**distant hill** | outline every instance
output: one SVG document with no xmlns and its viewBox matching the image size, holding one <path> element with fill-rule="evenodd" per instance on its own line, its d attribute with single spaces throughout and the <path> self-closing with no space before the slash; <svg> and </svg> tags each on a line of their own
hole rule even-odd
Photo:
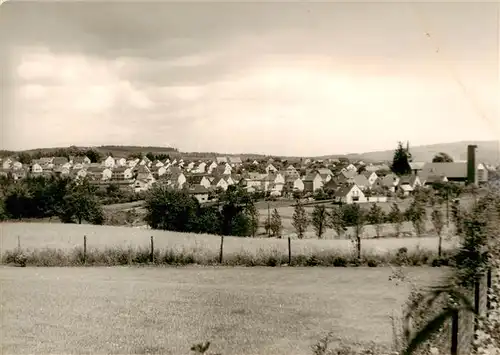
<svg viewBox="0 0 500 355">
<path fill-rule="evenodd" d="M 477 161 L 493 164 L 500 163 L 499 142 L 497 141 L 462 141 L 460 142 L 444 143 L 419 146 L 410 146 L 410 151 L 414 161 L 431 161 L 436 154 L 440 152 L 444 152 L 451 156 L 454 160 L 467 160 L 467 145 L 472 144 L 477 145 L 476 158 Z M 355 154 L 348 154 L 344 156 L 350 159 L 368 161 L 392 161 L 394 150 L 386 150 L 384 151 L 378 151 Z M 335 157 L 339 156 L 331 156 Z"/>
</svg>

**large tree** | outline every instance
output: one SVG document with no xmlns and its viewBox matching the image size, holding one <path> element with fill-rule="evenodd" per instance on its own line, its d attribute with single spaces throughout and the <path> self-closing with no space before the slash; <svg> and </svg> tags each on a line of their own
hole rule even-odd
<svg viewBox="0 0 500 355">
<path fill-rule="evenodd" d="M 330 224 L 337 234 L 339 240 L 347 229 L 346 224 L 343 217 L 343 213 L 342 209 L 338 206 L 333 206 L 330 212 Z"/>
<path fill-rule="evenodd" d="M 436 163 L 445 162 L 453 162 L 453 160 L 450 155 L 446 154 L 448 153 L 440 152 L 433 157 L 432 162 Z"/>
<path fill-rule="evenodd" d="M 68 191 L 64 199 L 64 206 L 60 212 L 60 217 L 63 222 L 68 223 L 76 222 L 80 224 L 85 221 L 95 224 L 103 224 L 104 220 L 104 215 L 100 204 L 95 194 L 95 188 L 89 184 L 85 179 L 83 182 L 74 182 L 68 186 Z"/>
<path fill-rule="evenodd" d="M 281 238 L 282 230 L 282 224 L 281 217 L 276 207 L 273 211 L 271 218 L 270 224 L 270 228 L 273 236 L 278 237 L 276 238 Z"/>
<path fill-rule="evenodd" d="M 367 215 L 367 221 L 374 226 L 376 233 L 376 237 L 380 237 L 381 233 L 382 225 L 385 221 L 386 216 L 384 212 L 381 207 L 376 204 L 373 204 Z"/>
<path fill-rule="evenodd" d="M 399 142 L 397 148 L 394 153 L 393 160 L 391 167 L 392 172 L 400 176 L 402 175 L 406 175 L 411 173 L 411 169 L 408 158 L 408 152 L 403 146 L 402 142 Z"/>
</svg>

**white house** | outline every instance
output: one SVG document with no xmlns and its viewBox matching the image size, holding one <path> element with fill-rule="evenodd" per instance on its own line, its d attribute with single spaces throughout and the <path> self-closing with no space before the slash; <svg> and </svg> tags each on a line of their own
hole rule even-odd
<svg viewBox="0 0 500 355">
<path fill-rule="evenodd" d="M 222 188 L 224 191 L 227 190 L 228 186 L 228 182 L 221 177 L 217 177 L 211 182 L 211 186 L 214 188 Z"/>
<path fill-rule="evenodd" d="M 363 192 L 358 186 L 354 184 L 355 185 L 345 186 L 340 188 L 336 191 L 334 195 L 336 201 L 348 204 L 357 203 L 362 203 L 367 202 L 367 198 L 365 196 Z"/>
<path fill-rule="evenodd" d="M 323 187 L 323 180 L 320 175 L 321 174 L 315 173 L 306 176 L 303 180 L 304 187 L 304 191 L 309 192 L 314 192 Z"/>
<path fill-rule="evenodd" d="M 112 156 L 108 156 L 103 162 L 103 166 L 107 168 L 111 168 L 115 167 L 115 160 Z"/>
<path fill-rule="evenodd" d="M 270 164 L 269 163 L 265 169 L 266 172 L 268 173 L 277 172 L 278 170 L 274 165 Z"/>
<path fill-rule="evenodd" d="M 115 160 L 115 165 L 113 166 L 120 167 L 127 165 L 127 162 L 125 158 L 118 158 L 116 159 Z"/>
<path fill-rule="evenodd" d="M 218 165 L 217 164 L 214 160 L 208 167 L 207 171 L 210 175 L 211 174 L 213 170 L 217 168 Z"/>
<path fill-rule="evenodd" d="M 37 163 L 36 163 L 32 165 L 31 169 L 32 173 L 42 173 L 43 171 L 43 169 L 41 165 Z"/>
</svg>

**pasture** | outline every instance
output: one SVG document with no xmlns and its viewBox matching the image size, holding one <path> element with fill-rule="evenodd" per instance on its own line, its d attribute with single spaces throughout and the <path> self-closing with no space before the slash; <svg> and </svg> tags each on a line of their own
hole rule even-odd
<svg viewBox="0 0 500 355">
<path fill-rule="evenodd" d="M 141 267 L 89 268 L 20 268 L 0 267 L 0 299 L 2 310 L 2 332 L 1 353 L 20 354 L 34 353 L 45 354 L 79 353 L 84 354 L 189 354 L 189 347 L 197 342 L 212 341 L 212 352 L 237 355 L 312 354 L 310 347 L 325 333 L 332 331 L 339 340 L 366 343 L 371 341 L 389 347 L 392 339 L 390 316 L 397 312 L 408 297 L 409 287 L 405 284 L 397 285 L 387 279 L 391 274 L 391 268 L 235 268 L 213 267 L 157 268 Z M 423 286 L 436 282 L 447 272 L 445 268 L 404 268 L 410 279 Z"/>
<path fill-rule="evenodd" d="M 140 247 L 148 247 L 153 235 L 156 250 L 167 249 L 183 251 L 191 251 L 196 255 L 218 255 L 220 247 L 220 236 L 212 235 L 153 230 L 141 228 L 64 224 L 42 223 L 23 223 L 2 223 L 0 230 L 0 253 L 18 248 L 18 238 L 21 248 L 26 250 L 43 249 L 47 248 L 52 249 L 68 250 L 83 246 L 83 237 L 87 236 L 88 249 L 94 249 Z M 285 255 L 289 252 L 287 239 L 262 238 L 224 237 L 224 256 L 239 253 L 244 253 L 252 255 L 275 252 Z M 430 236 L 430 238 L 395 238 L 367 239 L 363 241 L 362 246 L 363 253 L 370 253 L 381 254 L 389 252 L 394 252 L 403 247 L 413 250 L 418 247 L 424 250 L 437 251 L 438 239 Z M 333 251 L 341 253 L 352 251 L 353 245 L 350 240 L 328 239 L 321 240 L 315 239 L 293 239 L 292 244 L 292 254 L 300 254 L 307 255 L 314 252 Z M 443 249 L 451 249 L 457 246 L 455 239 L 449 240 L 444 239 Z"/>
</svg>

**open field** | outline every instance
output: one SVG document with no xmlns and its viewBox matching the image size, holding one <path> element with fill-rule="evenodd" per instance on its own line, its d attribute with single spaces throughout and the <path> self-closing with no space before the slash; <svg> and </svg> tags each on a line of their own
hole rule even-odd
<svg viewBox="0 0 500 355">
<path fill-rule="evenodd" d="M 184 233 L 125 227 L 40 223 L 1 223 L 0 228 L 0 253 L 17 248 L 19 238 L 22 249 L 42 249 L 46 248 L 67 250 L 83 246 L 83 235 L 87 236 L 88 248 L 104 249 L 114 247 L 149 247 L 150 237 L 154 235 L 155 249 L 170 249 L 194 251 L 195 254 L 212 255 L 218 255 L 220 244 L 220 236 L 211 235 Z M 284 255 L 288 253 L 287 239 L 224 237 L 224 256 L 236 253 L 246 253 L 251 254 L 276 252 Z M 368 239 L 363 241 L 363 252 L 380 253 L 393 252 L 402 247 L 407 247 L 410 251 L 418 246 L 422 249 L 437 250 L 438 238 L 384 238 L 382 239 Z M 315 252 L 325 251 L 346 252 L 351 251 L 353 246 L 351 241 L 334 239 L 324 240 L 312 239 L 292 240 L 292 253 L 305 255 Z M 456 240 L 444 240 L 443 249 L 450 249 L 456 247 Z"/>
<path fill-rule="evenodd" d="M 211 350 L 226 355 L 311 354 L 310 346 L 326 333 L 332 330 L 338 338 L 365 343 L 371 341 L 390 346 L 392 338 L 390 315 L 398 311 L 408 295 L 408 285 L 397 285 L 387 280 L 391 273 L 391 268 L 239 268 L 209 267 L 161 268 L 118 267 L 112 268 L 20 268 L 0 267 L 0 296 L 2 311 L 2 337 L 0 352 L 4 354 L 67 354 L 71 353 L 92 354 L 189 354 L 189 347 L 197 342 L 212 341 Z M 429 285 L 445 274 L 446 268 L 404 268 L 409 277 L 421 285 Z"/>
</svg>

